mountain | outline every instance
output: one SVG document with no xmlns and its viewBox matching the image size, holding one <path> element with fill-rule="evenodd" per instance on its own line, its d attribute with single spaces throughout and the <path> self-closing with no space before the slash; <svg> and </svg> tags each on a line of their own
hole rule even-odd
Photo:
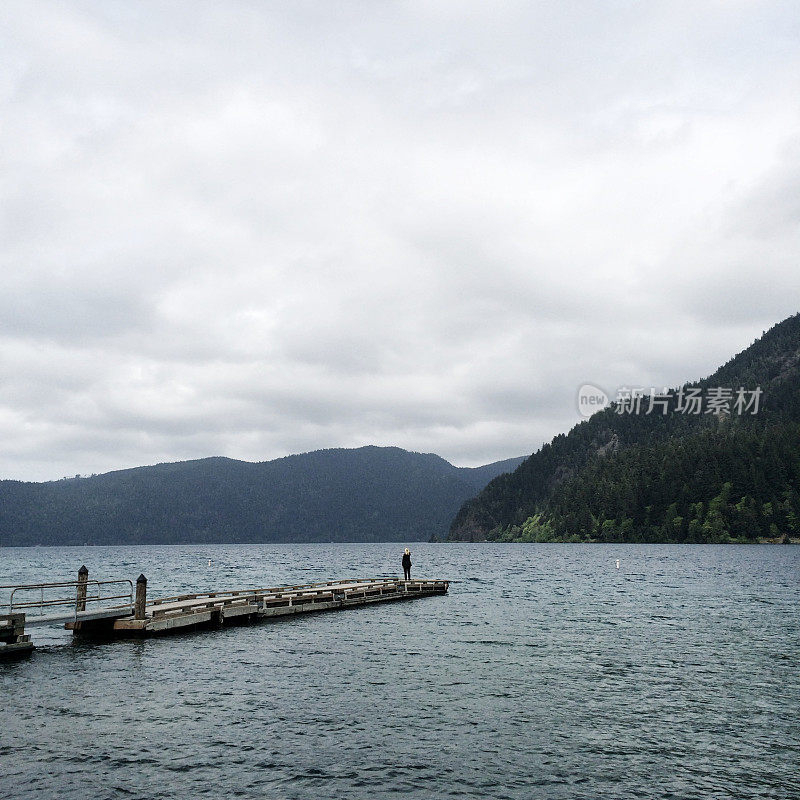
<svg viewBox="0 0 800 800">
<path fill-rule="evenodd" d="M 258 463 L 212 458 L 122 470 L 96 476 L 39 483 L 0 480 L 0 545 L 191 543 L 218 542 L 415 541 L 443 537 L 457 508 L 491 479 L 521 462 L 521 458 L 475 468 L 457 468 L 435 454 L 414 453 L 391 447 L 364 447 L 356 449 L 329 449 Z"/>
<path fill-rule="evenodd" d="M 511 473 L 496 477 L 475 497 L 464 503 L 451 524 L 448 540 L 549 541 L 675 541 L 706 542 L 784 540 L 800 536 L 800 320 L 800 313 L 784 320 L 704 380 L 677 387 L 651 406 L 647 397 L 636 414 L 634 402 L 624 398 L 545 445 Z M 699 414 L 690 397 L 702 401 Z"/>
<path fill-rule="evenodd" d="M 527 457 L 522 456 L 491 463 L 491 464 L 473 468 L 457 468 L 462 479 L 470 483 L 478 490 L 482 489 L 490 481 L 497 476 L 502 474 L 511 472 L 519 466 Z"/>
</svg>

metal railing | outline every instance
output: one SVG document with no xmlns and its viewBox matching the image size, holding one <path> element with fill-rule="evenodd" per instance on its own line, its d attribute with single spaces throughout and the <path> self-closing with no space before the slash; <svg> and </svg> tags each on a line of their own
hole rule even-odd
<svg viewBox="0 0 800 800">
<path fill-rule="evenodd" d="M 40 615 L 44 616 L 46 611 L 58 607 L 71 606 L 74 610 L 74 615 L 77 620 L 78 613 L 86 610 L 88 604 L 109 603 L 116 600 L 123 601 L 110 608 L 134 605 L 134 583 L 129 579 L 115 580 L 83 580 L 64 582 L 0 586 L 0 592 L 11 590 L 8 601 L 2 605 L 7 607 L 9 614 L 22 612 L 27 614 L 38 609 Z M 17 599 L 17 593 L 23 594 L 38 592 L 40 597 L 34 599 Z M 128 586 L 128 592 L 114 594 L 123 590 L 106 587 L 120 587 L 124 585 Z M 70 594 L 66 595 L 67 588 L 72 590 Z M 53 590 L 65 590 L 61 592 Z"/>
</svg>

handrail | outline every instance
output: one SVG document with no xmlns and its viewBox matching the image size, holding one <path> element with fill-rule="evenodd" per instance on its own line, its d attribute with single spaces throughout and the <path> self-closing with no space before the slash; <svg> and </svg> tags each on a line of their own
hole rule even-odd
<svg viewBox="0 0 800 800">
<path fill-rule="evenodd" d="M 12 589 L 8 602 L 9 613 L 38 608 L 43 616 L 46 609 L 56 606 L 74 606 L 76 619 L 78 612 L 84 610 L 78 606 L 90 603 L 96 603 L 117 600 L 128 600 L 127 605 L 133 605 L 134 599 L 134 593 L 133 582 L 129 579 L 103 580 L 93 580 L 88 580 L 20 585 L 8 585 L 0 586 L 0 590 L 5 589 Z M 73 588 L 77 591 L 69 596 L 63 596 L 52 598 L 45 598 L 45 589 Z M 38 591 L 41 596 L 36 600 L 15 600 L 16 592 L 31 592 Z M 105 590 L 100 587 L 127 585 L 128 589 L 127 593 L 117 594 L 104 594 Z M 80 589 L 84 590 L 85 594 L 79 594 Z"/>
</svg>

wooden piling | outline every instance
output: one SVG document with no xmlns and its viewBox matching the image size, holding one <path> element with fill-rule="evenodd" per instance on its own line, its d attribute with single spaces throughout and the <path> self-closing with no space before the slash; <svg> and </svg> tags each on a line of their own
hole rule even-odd
<svg viewBox="0 0 800 800">
<path fill-rule="evenodd" d="M 80 612 L 86 610 L 87 585 L 88 581 L 88 568 L 83 564 L 78 571 L 78 582 L 76 594 L 76 611 Z"/>
<path fill-rule="evenodd" d="M 140 574 L 136 582 L 136 588 L 134 614 L 134 618 L 137 620 L 144 620 L 146 615 L 146 600 L 147 580 L 144 574 Z"/>
</svg>

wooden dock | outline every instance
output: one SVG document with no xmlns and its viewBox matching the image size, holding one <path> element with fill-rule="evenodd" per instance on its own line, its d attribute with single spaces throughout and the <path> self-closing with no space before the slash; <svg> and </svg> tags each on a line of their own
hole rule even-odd
<svg viewBox="0 0 800 800">
<path fill-rule="evenodd" d="M 105 631 L 116 636 L 135 635 L 144 636 L 178 632 L 187 629 L 249 623 L 302 613 L 339 610 L 373 603 L 408 600 L 448 593 L 449 582 L 445 580 L 428 580 L 406 581 L 390 579 L 364 579 L 360 580 L 346 580 L 262 589 L 188 594 L 157 599 L 150 603 L 145 602 L 134 614 L 109 621 L 67 623 L 66 628 L 84 632 Z"/>
<path fill-rule="evenodd" d="M 87 610 L 87 603 L 104 600 L 99 588 L 92 592 L 86 568 L 82 566 L 78 581 L 73 584 L 39 584 L 36 588 L 74 586 L 78 590 L 69 599 L 45 600 L 18 604 L 27 609 L 41 605 L 48 614 L 32 615 L 13 613 L 0 617 L 0 656 L 31 652 L 33 646 L 24 626 L 59 622 L 76 634 L 116 638 L 163 635 L 198 629 L 212 629 L 231 624 L 246 624 L 304 613 L 341 610 L 371 604 L 413 600 L 447 593 L 450 581 L 442 579 L 403 580 L 390 578 L 353 579 L 259 589 L 192 593 L 147 600 L 147 579 L 141 574 L 135 585 L 135 597 L 117 594 L 109 595 L 118 604 L 101 607 L 102 603 Z M 67 612 L 52 614 L 52 607 L 58 603 L 72 605 Z M 123 583 L 119 581 L 101 582 L 97 585 Z M 35 587 L 27 586 L 13 589 L 29 590 Z M 119 605 L 120 598 L 129 601 Z"/>
</svg>

